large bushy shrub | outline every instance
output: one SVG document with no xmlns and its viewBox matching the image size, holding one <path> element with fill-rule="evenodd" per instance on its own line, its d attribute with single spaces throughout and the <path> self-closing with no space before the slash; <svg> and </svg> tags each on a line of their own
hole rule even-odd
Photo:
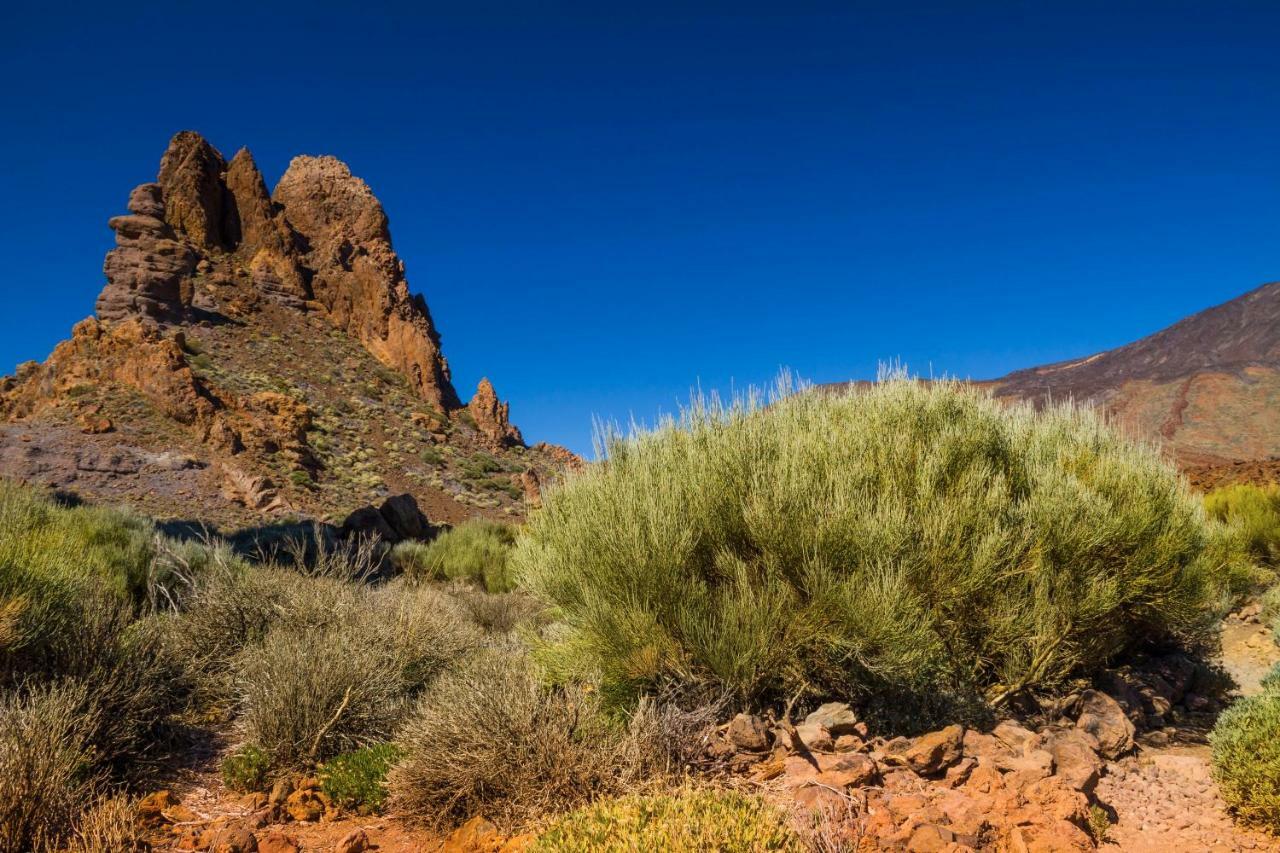
<svg viewBox="0 0 1280 853">
<path fill-rule="evenodd" d="M 809 391 L 722 407 L 702 401 L 656 429 L 602 442 L 603 461 L 547 493 L 513 556 L 519 579 L 559 609 L 571 630 L 565 641 L 544 651 L 546 663 L 567 673 L 597 671 L 610 693 L 625 696 L 664 681 L 721 687 L 742 696 L 817 694 L 979 695 L 996 702 L 1021 689 L 1053 685 L 1077 669 L 1099 665 L 1137 643 L 1202 636 L 1216 594 L 1215 575 L 1234 563 L 1233 551 L 1219 544 L 1199 502 L 1155 450 L 1126 441 L 1088 412 L 1059 405 L 1038 413 L 1025 406 L 1001 404 L 962 384 L 893 378 L 867 389 L 831 394 Z"/>
<path fill-rule="evenodd" d="M 1265 826 L 1274 831 L 1280 830 L 1280 736 L 1280 685 L 1271 679 L 1261 694 L 1241 699 L 1225 711 L 1219 718 L 1210 736 L 1213 773 L 1224 801 L 1244 822 Z"/>
<path fill-rule="evenodd" d="M 412 542 L 400 543 L 392 552 L 392 562 L 413 580 L 469 580 L 480 584 L 490 593 L 508 592 L 514 587 L 509 568 L 509 558 L 515 539 L 513 528 L 504 523 L 482 519 L 474 519 L 444 532 L 427 544 Z"/>
</svg>

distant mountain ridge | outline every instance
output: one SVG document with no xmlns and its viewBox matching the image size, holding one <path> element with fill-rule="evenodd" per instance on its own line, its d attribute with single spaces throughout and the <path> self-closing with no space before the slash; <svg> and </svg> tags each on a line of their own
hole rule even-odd
<svg viewBox="0 0 1280 853">
<path fill-rule="evenodd" d="M 1070 398 L 1102 408 L 1123 429 L 1161 442 L 1185 469 L 1205 475 L 1211 469 L 1245 468 L 1280 457 L 1280 282 L 1273 282 L 1193 315 L 1138 341 L 1083 358 L 1016 371 L 986 383 L 998 397 L 1012 397 L 1036 401 Z"/>
</svg>

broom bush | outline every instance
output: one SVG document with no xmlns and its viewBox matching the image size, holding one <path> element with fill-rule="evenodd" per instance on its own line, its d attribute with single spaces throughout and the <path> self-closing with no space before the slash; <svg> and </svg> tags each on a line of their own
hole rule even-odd
<svg viewBox="0 0 1280 853">
<path fill-rule="evenodd" d="M 840 393 L 790 392 L 785 379 L 769 400 L 755 394 L 726 406 L 704 398 L 652 429 L 602 435 L 599 463 L 549 491 L 512 557 L 518 580 L 557 608 L 568 634 L 540 651 L 545 667 L 563 674 L 597 672 L 609 697 L 623 702 L 663 682 L 725 690 L 742 698 L 795 695 L 966 697 L 996 704 L 1023 689 L 1051 687 L 1077 671 L 1100 665 L 1141 641 L 1200 640 L 1221 598 L 1219 576 L 1241 572 L 1240 560 L 1179 477 L 1152 448 L 1125 441 L 1091 413 L 1064 405 L 1037 411 L 996 402 L 980 391 L 953 381 L 925 383 L 894 375 L 872 387 Z"/>
</svg>

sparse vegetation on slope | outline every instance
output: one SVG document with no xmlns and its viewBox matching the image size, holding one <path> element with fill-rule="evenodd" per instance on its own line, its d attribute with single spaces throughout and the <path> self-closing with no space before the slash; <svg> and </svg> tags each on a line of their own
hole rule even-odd
<svg viewBox="0 0 1280 853">
<path fill-rule="evenodd" d="M 1050 687 L 1075 671 L 1098 666 L 1138 643 L 1173 637 L 1194 641 L 1207 631 L 1222 574 L 1242 571 L 1238 559 L 1208 522 L 1201 506 L 1154 450 L 1128 443 L 1084 410 L 1005 407 L 962 385 L 892 379 L 869 389 L 834 395 L 803 393 L 723 407 L 704 400 L 653 430 L 605 441 L 606 460 L 547 494 L 514 556 L 519 579 L 560 609 L 571 635 L 543 652 L 548 665 L 568 673 L 598 671 L 611 695 L 624 698 L 666 681 L 716 686 L 743 696 L 813 694 L 929 698 L 982 694 L 996 702 L 1024 688 Z"/>
</svg>

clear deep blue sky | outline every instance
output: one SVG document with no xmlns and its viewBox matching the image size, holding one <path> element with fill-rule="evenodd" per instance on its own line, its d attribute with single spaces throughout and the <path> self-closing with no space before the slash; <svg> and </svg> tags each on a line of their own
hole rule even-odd
<svg viewBox="0 0 1280 853">
<path fill-rule="evenodd" d="M 177 129 L 198 129 L 228 156 L 247 144 L 272 185 L 295 153 L 331 153 L 347 161 L 384 202 L 412 287 L 427 296 L 463 398 L 488 374 L 528 437 L 588 450 L 592 415 L 625 420 L 671 410 L 696 382 L 707 388 L 766 381 L 783 365 L 816 382 L 874 376 L 877 361 L 899 357 L 915 370 L 981 377 L 1116 346 L 1280 275 L 1280 3 L 1270 2 L 1037 2 L 843 3 L 582 3 L 262 4 L 257 10 L 225 4 L 7 4 L 0 14 L 0 215 L 5 300 L 0 315 L 0 372 L 47 353 L 93 305 L 111 235 L 105 225 L 135 184 L 153 178 L 166 141 Z"/>
</svg>

